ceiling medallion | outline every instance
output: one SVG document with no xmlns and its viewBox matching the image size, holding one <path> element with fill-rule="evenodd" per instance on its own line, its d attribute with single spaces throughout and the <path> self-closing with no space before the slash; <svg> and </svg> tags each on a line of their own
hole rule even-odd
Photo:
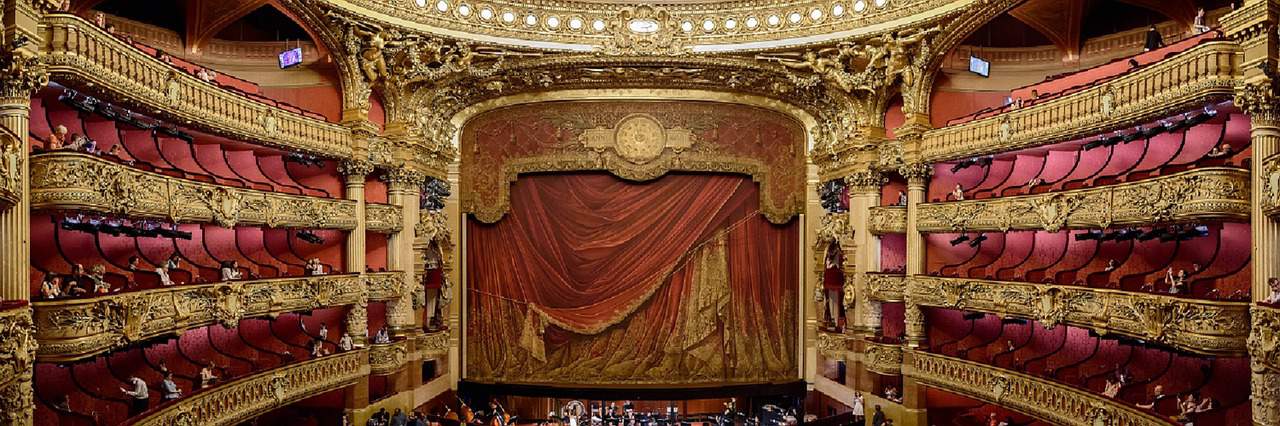
<svg viewBox="0 0 1280 426">
<path fill-rule="evenodd" d="M 624 9 L 608 23 L 605 30 L 611 37 L 602 44 L 600 52 L 610 55 L 682 55 L 689 52 L 679 31 L 680 23 L 664 9 L 656 9 L 648 4 Z"/>
</svg>

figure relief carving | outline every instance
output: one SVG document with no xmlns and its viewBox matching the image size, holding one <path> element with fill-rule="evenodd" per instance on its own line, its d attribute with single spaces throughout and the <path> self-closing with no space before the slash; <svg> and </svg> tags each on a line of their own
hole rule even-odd
<svg viewBox="0 0 1280 426">
<path fill-rule="evenodd" d="M 177 71 L 172 71 L 169 75 L 165 82 L 165 87 L 164 92 L 166 101 L 171 105 L 175 105 L 180 102 L 182 93 L 181 90 L 182 86 L 179 80 L 179 75 Z"/>
<path fill-rule="evenodd" d="M 922 66 L 931 55 L 929 44 L 932 37 L 940 31 L 940 26 L 924 29 L 905 29 L 892 33 L 886 33 L 858 42 L 842 43 L 835 47 L 818 50 L 809 50 L 796 54 L 756 55 L 757 59 L 775 62 L 787 68 L 809 72 L 818 77 L 827 85 L 842 92 L 869 98 L 883 97 L 899 87 L 913 87 L 922 76 Z"/>
<path fill-rule="evenodd" d="M 213 213 L 213 217 L 215 222 L 224 227 L 234 227 L 239 218 L 243 203 L 244 197 L 238 193 L 226 187 L 217 187 L 213 188 L 205 189 L 200 192 L 201 199 Z"/>
<path fill-rule="evenodd" d="M 1247 343 L 1252 360 L 1251 364 L 1255 373 L 1280 374 L 1280 310 L 1271 308 L 1257 307 L 1252 310 L 1252 327 Z"/>
<path fill-rule="evenodd" d="M 630 55 L 634 56 L 653 55 L 672 56 L 688 54 L 689 50 L 685 45 L 685 39 L 679 28 L 679 22 L 664 9 L 644 4 L 622 9 L 614 19 L 610 20 L 606 27 L 611 37 L 603 42 L 600 48 L 601 53 L 614 56 Z"/>
<path fill-rule="evenodd" d="M 271 108 L 267 108 L 264 114 L 258 119 L 265 133 L 269 135 L 275 135 L 278 130 L 279 121 L 276 115 L 275 109 Z"/>
</svg>

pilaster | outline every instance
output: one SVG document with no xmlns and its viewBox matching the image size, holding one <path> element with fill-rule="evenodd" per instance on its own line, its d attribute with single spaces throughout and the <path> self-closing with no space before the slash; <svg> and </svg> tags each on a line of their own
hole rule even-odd
<svg viewBox="0 0 1280 426">
<path fill-rule="evenodd" d="M 403 271 L 405 286 L 415 286 L 419 283 L 415 278 L 415 263 L 413 246 L 415 237 L 414 230 L 418 221 L 420 187 L 424 179 L 424 174 L 407 167 L 403 166 L 385 171 L 384 178 L 389 184 L 388 191 L 391 204 L 400 206 L 402 213 L 400 231 L 391 234 L 388 240 L 388 270 Z M 391 332 L 397 336 L 402 337 L 409 335 L 415 328 L 413 298 L 415 293 L 411 287 L 404 289 L 400 298 L 389 302 L 387 313 L 387 323 Z"/>
<path fill-rule="evenodd" d="M 909 280 L 911 276 L 924 274 L 926 256 L 923 235 L 919 230 L 918 224 L 919 214 L 919 205 L 924 202 L 927 183 L 932 171 L 932 166 L 922 163 L 912 163 L 900 168 L 899 173 L 907 179 L 908 197 L 906 235 L 906 273 Z M 905 299 L 905 335 L 908 347 L 917 348 L 924 346 L 926 337 L 925 332 L 924 316 L 920 307 L 908 295 Z"/>
<path fill-rule="evenodd" d="M 879 205 L 881 189 L 887 180 L 878 170 L 862 170 L 846 178 L 850 196 L 849 221 L 855 249 L 854 258 L 846 260 L 854 263 L 854 272 L 845 279 L 852 281 L 855 299 L 845 304 L 852 302 L 853 312 L 845 316 L 851 319 L 852 330 L 858 335 L 867 336 L 875 335 L 880 328 L 881 304 L 867 299 L 866 273 L 878 270 L 880 252 L 878 239 L 874 237 L 870 231 L 870 208 Z"/>
</svg>

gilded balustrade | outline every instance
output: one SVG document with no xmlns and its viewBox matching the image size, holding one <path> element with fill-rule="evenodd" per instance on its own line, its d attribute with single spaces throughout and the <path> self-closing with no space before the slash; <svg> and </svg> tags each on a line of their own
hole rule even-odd
<svg viewBox="0 0 1280 426">
<path fill-rule="evenodd" d="M 1013 371 L 932 353 L 910 351 L 906 356 L 907 361 L 903 367 L 903 374 L 913 378 L 922 384 L 982 400 L 1024 413 L 1053 424 L 1068 426 L 1139 426 L 1172 425 L 1170 421 L 1157 415 L 1139 410 L 1116 399 L 1108 398 L 1096 393 Z"/>
<path fill-rule="evenodd" d="M 1214 99 L 1228 99 L 1232 94 L 1240 73 L 1240 51 L 1237 44 L 1227 41 L 1212 41 L 1192 48 L 1173 57 L 1084 90 L 993 116 L 926 132 L 921 143 L 921 154 L 927 163 L 1009 151 L 1086 137 L 1128 127 L 1200 106 Z"/>
<path fill-rule="evenodd" d="M 402 208 L 396 205 L 367 203 L 366 206 L 366 230 L 381 233 L 392 233 L 399 232 L 402 227 Z"/>
<path fill-rule="evenodd" d="M 33 412 L 32 373 L 34 365 L 36 342 L 31 335 L 32 327 L 31 311 L 25 304 L 9 307 L 0 307 L 0 424 L 30 424 L 31 416 Z"/>
<path fill-rule="evenodd" d="M 1247 221 L 1250 209 L 1249 171 L 1243 169 L 1224 167 L 1205 167 L 1137 182 L 1043 194 L 978 200 L 926 203 L 919 205 L 918 230 L 925 232 L 1042 230 L 1052 232 L 1069 228 L 1104 228 L 1112 226 L 1143 225 L 1172 222 L 1212 220 Z"/>
<path fill-rule="evenodd" d="M 907 210 L 906 206 L 879 206 L 873 207 L 869 210 L 869 220 L 870 224 L 869 229 L 872 234 L 879 235 L 906 232 Z"/>
<path fill-rule="evenodd" d="M 410 340 L 403 339 L 384 344 L 369 344 L 368 351 L 370 370 L 370 374 L 377 375 L 385 375 L 390 374 L 404 367 L 410 359 L 410 353 L 409 348 Z"/>
<path fill-rule="evenodd" d="M 229 282 L 171 287 L 95 297 L 34 302 L 35 312 L 36 338 L 39 342 L 37 357 L 42 361 L 63 362 L 81 359 L 162 335 L 180 333 L 186 330 L 213 324 L 235 327 L 241 319 L 357 303 L 365 297 L 365 283 L 358 274 L 344 274 Z"/>
<path fill-rule="evenodd" d="M 1115 333 L 1170 346 L 1190 352 L 1210 355 L 1237 356 L 1245 354 L 1250 325 L 1249 306 L 1246 302 L 1215 301 L 1076 286 L 1067 286 L 973 279 L 914 276 L 907 280 L 907 294 L 917 305 L 982 312 L 1034 319 L 1046 326 L 1068 324 L 1097 331 L 1101 334 Z"/>
<path fill-rule="evenodd" d="M 874 301 L 881 302 L 903 302 L 906 286 L 906 276 L 899 274 L 891 274 L 867 273 L 867 297 Z"/>
<path fill-rule="evenodd" d="M 868 340 L 864 342 L 863 364 L 866 369 L 872 372 L 885 375 L 898 375 L 902 373 L 903 357 L 903 346 L 900 344 L 893 344 L 881 343 Z"/>
<path fill-rule="evenodd" d="M 72 152 L 52 152 L 33 156 L 31 162 L 31 202 L 34 209 L 89 211 L 133 217 L 154 218 L 178 222 L 215 223 L 221 226 L 252 225 L 337 229 L 353 229 L 356 224 L 356 202 L 349 200 L 311 197 L 230 187 L 178 178 L 140 170 L 91 155 Z"/>
<path fill-rule="evenodd" d="M 147 113 L 154 113 L 165 119 L 222 136 L 335 158 L 351 157 L 353 138 L 350 130 L 342 126 L 262 103 L 240 94 L 203 81 L 160 61 L 77 16 L 57 13 L 45 16 L 41 22 L 42 37 L 45 43 L 41 46 L 42 58 L 54 80 L 80 88 L 94 87 L 96 95 L 106 95 L 110 100 Z"/>
<path fill-rule="evenodd" d="M 311 360 L 267 371 L 219 385 L 213 388 L 193 394 L 163 408 L 149 413 L 132 424 L 139 426 L 158 426 L 235 425 L 279 407 L 285 406 L 293 402 L 346 386 L 369 374 L 368 353 L 364 350 L 355 350 Z"/>
<path fill-rule="evenodd" d="M 406 289 L 405 280 L 405 273 L 397 271 L 385 272 L 367 273 L 364 275 L 368 290 L 368 298 L 371 300 L 390 300 L 399 299 Z"/>
<path fill-rule="evenodd" d="M 1269 216 L 1275 217 L 1280 216 L 1280 155 L 1272 155 L 1262 161 L 1261 168 L 1261 173 L 1265 180 L 1260 204 L 1264 212 Z"/>
</svg>

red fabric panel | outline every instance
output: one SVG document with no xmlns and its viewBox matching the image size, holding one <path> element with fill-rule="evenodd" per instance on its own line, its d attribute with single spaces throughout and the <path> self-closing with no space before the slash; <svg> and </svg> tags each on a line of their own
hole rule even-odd
<svg viewBox="0 0 1280 426">
<path fill-rule="evenodd" d="M 338 87 L 330 85 L 324 86 L 298 87 L 262 87 L 261 91 L 263 95 L 298 107 L 302 109 L 320 114 L 329 122 L 337 122 L 341 120 L 342 105 L 340 92 Z"/>
<path fill-rule="evenodd" d="M 365 246 L 366 250 L 366 264 L 371 270 L 376 271 L 387 268 L 387 235 L 374 232 L 366 232 Z"/>
</svg>

